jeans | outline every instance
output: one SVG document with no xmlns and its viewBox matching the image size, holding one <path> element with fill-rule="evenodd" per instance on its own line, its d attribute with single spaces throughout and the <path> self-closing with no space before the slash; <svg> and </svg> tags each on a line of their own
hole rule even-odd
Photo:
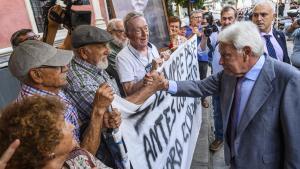
<svg viewBox="0 0 300 169">
<path fill-rule="evenodd" d="M 223 126 L 222 115 L 220 105 L 220 96 L 215 95 L 212 97 L 213 107 L 214 124 L 215 132 L 214 130 L 215 137 L 216 138 L 214 139 L 223 140 Z"/>
</svg>

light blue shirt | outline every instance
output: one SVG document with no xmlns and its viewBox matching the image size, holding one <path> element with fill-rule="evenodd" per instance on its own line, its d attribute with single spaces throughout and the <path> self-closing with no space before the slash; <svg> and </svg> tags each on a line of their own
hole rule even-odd
<svg viewBox="0 0 300 169">
<path fill-rule="evenodd" d="M 253 67 L 247 72 L 243 78 L 243 81 L 241 85 L 241 98 L 240 103 L 238 109 L 239 118 L 238 116 L 237 126 L 238 125 L 243 113 L 248 100 L 251 93 L 254 85 L 260 73 L 262 68 L 265 61 L 265 55 L 262 55 Z M 176 94 L 177 92 L 177 83 L 174 81 L 170 80 L 169 82 L 169 86 L 168 91 L 170 94 Z"/>
<path fill-rule="evenodd" d="M 241 98 L 240 103 L 238 109 L 238 115 L 239 113 L 237 124 L 238 125 L 239 123 L 245 108 L 254 85 L 260 73 L 265 61 L 265 55 L 262 55 L 253 67 L 247 72 L 243 78 L 243 80 L 241 86 L 241 92 L 240 90 Z"/>
</svg>

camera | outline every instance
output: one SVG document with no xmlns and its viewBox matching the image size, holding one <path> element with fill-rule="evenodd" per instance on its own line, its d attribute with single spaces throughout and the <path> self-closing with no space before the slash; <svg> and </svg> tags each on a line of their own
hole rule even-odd
<svg viewBox="0 0 300 169">
<path fill-rule="evenodd" d="M 296 21 L 299 26 L 300 24 L 300 11 L 296 9 L 292 9 L 287 11 L 287 15 L 292 18 L 297 18 Z"/>
<path fill-rule="evenodd" d="M 299 17 L 300 11 L 296 9 L 290 9 L 292 10 L 288 10 L 287 13 L 288 16 L 294 18 L 295 17 Z"/>
<path fill-rule="evenodd" d="M 218 32 L 218 27 L 212 22 L 214 21 L 213 16 L 211 12 L 207 12 L 203 14 L 203 18 L 207 20 L 208 25 L 204 27 L 204 30 L 203 31 L 205 36 L 208 37 L 214 32 Z"/>
<path fill-rule="evenodd" d="M 62 12 L 65 16 L 61 18 L 58 14 L 52 11 L 49 12 L 50 9 L 52 7 L 56 4 L 58 0 L 48 0 L 49 1 L 42 7 L 43 9 L 43 17 L 45 20 L 45 28 L 48 18 L 48 13 L 49 13 L 49 17 L 55 21 L 55 22 L 63 24 L 64 27 L 69 30 L 73 30 L 76 27 L 80 25 L 86 25 L 84 24 L 90 25 L 91 23 L 91 10 L 82 10 L 81 11 L 80 6 L 89 5 L 89 1 L 87 0 L 64 0 L 62 1 L 65 6 Z M 76 8 L 72 8 L 73 4 Z M 47 1 L 47 0 L 39 0 L 42 1 Z"/>
</svg>

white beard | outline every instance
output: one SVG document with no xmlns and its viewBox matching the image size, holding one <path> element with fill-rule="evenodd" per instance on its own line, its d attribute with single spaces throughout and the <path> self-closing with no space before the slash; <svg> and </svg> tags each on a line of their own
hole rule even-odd
<svg viewBox="0 0 300 169">
<path fill-rule="evenodd" d="M 121 39 L 115 38 L 113 41 L 114 44 L 121 48 L 125 47 L 127 45 L 128 41 L 127 39 L 124 41 L 119 40 Z"/>
<path fill-rule="evenodd" d="M 108 63 L 109 64 L 107 59 L 103 60 L 105 61 L 99 61 L 97 65 L 96 64 L 97 68 L 98 68 L 102 70 L 104 70 L 108 67 Z"/>
</svg>

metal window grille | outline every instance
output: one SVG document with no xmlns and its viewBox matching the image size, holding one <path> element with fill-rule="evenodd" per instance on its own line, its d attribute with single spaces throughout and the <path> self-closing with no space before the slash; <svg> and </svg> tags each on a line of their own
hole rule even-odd
<svg viewBox="0 0 300 169">
<path fill-rule="evenodd" d="M 42 6 L 47 3 L 47 1 L 43 1 L 43 2 L 39 0 L 30 0 L 31 6 L 33 11 L 34 17 L 37 27 L 39 33 L 42 33 L 44 29 L 44 18 L 42 17 L 43 9 L 42 11 Z"/>
</svg>

